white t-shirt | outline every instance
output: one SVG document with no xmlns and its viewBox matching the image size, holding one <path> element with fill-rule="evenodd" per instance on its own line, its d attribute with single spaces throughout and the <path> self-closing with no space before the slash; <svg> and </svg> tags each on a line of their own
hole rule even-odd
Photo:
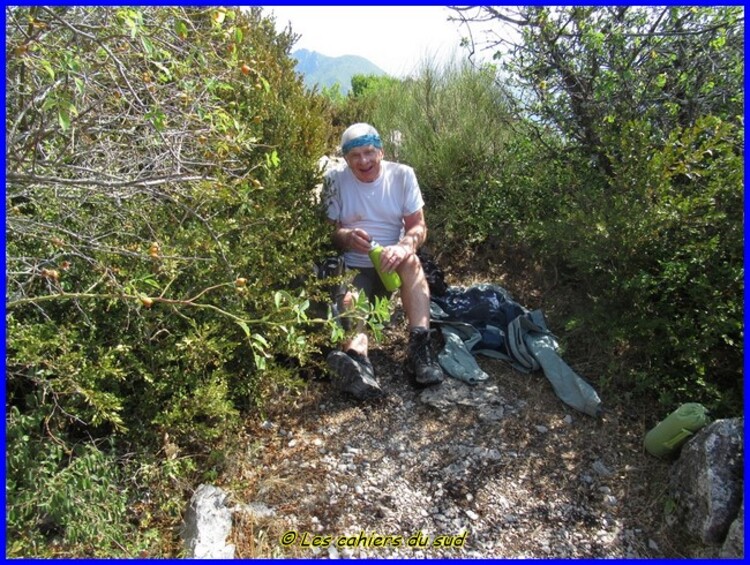
<svg viewBox="0 0 750 565">
<path fill-rule="evenodd" d="M 327 212 L 328 218 L 348 229 L 360 228 L 366 231 L 373 240 L 384 246 L 393 245 L 403 236 L 404 228 L 403 218 L 420 210 L 425 204 L 413 168 L 402 164 L 382 160 L 380 176 L 370 184 L 359 181 L 347 165 L 329 171 L 325 176 L 328 201 Z M 371 267 L 372 263 L 366 254 L 346 250 L 344 257 L 346 264 L 352 267 Z"/>
</svg>

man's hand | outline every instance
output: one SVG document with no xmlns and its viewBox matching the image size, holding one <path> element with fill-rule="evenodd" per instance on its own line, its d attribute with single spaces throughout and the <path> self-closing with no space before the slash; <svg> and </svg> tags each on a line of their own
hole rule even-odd
<svg viewBox="0 0 750 565">
<path fill-rule="evenodd" d="M 385 247 L 381 255 L 381 269 L 387 272 L 391 272 L 397 269 L 400 264 L 411 255 L 414 253 L 404 245 L 400 243 L 391 246 Z"/>
<path fill-rule="evenodd" d="M 339 238 L 341 243 L 341 247 L 345 250 L 349 250 L 362 253 L 366 253 L 369 251 L 371 238 L 366 231 L 358 228 L 352 229 L 341 228 L 339 231 Z"/>
<path fill-rule="evenodd" d="M 358 228 L 350 231 L 349 240 L 349 249 L 362 253 L 367 253 L 370 249 L 370 244 L 371 238 L 368 233 L 364 230 Z"/>
</svg>

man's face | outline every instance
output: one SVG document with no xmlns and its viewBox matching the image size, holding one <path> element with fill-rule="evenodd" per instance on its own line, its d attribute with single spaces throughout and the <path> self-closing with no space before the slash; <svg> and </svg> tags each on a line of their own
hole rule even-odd
<svg viewBox="0 0 750 565">
<path fill-rule="evenodd" d="M 380 167 L 383 156 L 383 151 L 371 145 L 352 148 L 345 156 L 346 161 L 355 176 L 359 181 L 368 183 L 376 180 L 380 173 Z"/>
</svg>

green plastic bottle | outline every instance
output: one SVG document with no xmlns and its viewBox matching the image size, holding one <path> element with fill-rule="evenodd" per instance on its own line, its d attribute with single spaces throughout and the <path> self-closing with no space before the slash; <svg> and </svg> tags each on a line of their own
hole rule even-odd
<svg viewBox="0 0 750 565">
<path fill-rule="evenodd" d="M 663 420 L 647 433 L 644 439 L 644 447 L 651 454 L 658 457 L 665 457 L 674 453 L 696 432 L 708 423 L 709 419 L 706 408 L 698 403 L 685 403 Z"/>
<path fill-rule="evenodd" d="M 394 291 L 400 287 L 402 283 L 398 273 L 394 271 L 390 272 L 386 272 L 381 269 L 381 254 L 384 248 L 375 241 L 371 241 L 370 246 L 369 256 L 386 289 L 390 292 Z"/>
</svg>

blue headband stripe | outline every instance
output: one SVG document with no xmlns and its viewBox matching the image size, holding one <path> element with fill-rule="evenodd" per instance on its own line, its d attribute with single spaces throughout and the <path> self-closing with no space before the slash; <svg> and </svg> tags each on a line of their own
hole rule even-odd
<svg viewBox="0 0 750 565">
<path fill-rule="evenodd" d="M 366 134 L 368 135 L 363 135 L 350 140 L 342 146 L 342 153 L 345 154 L 357 147 L 368 145 L 372 145 L 377 148 L 382 148 L 382 143 L 380 137 L 374 134 Z"/>
</svg>

